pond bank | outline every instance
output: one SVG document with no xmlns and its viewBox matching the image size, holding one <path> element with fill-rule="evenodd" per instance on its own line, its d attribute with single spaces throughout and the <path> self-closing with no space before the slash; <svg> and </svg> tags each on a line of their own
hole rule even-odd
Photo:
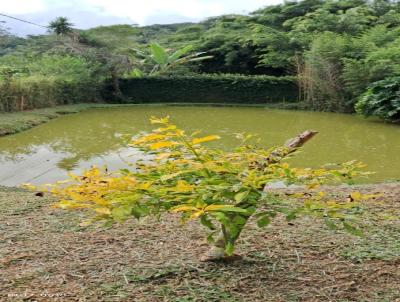
<svg viewBox="0 0 400 302">
<path fill-rule="evenodd" d="M 370 214 L 365 219 L 370 226 L 364 237 L 360 238 L 338 231 L 328 230 L 321 221 L 304 218 L 289 223 L 278 217 L 268 228 L 258 229 L 253 221 L 244 232 L 238 244 L 237 252 L 244 256 L 243 260 L 228 265 L 223 263 L 202 263 L 198 259 L 208 247 L 204 237 L 203 229 L 196 223 L 181 224 L 178 216 L 171 216 L 160 222 L 147 219 L 140 222 L 129 222 L 110 228 L 80 227 L 79 223 L 83 218 L 80 214 L 51 208 L 52 198 L 38 196 L 20 189 L 0 187 L 0 214 L 1 228 L 5 236 L 0 242 L 0 267 L 3 277 L 0 281 L 0 300 L 9 301 L 28 299 L 41 301 L 44 295 L 60 295 L 60 300 L 139 301 L 299 301 L 395 301 L 400 295 L 400 220 L 374 220 Z M 396 184 L 368 185 L 356 187 L 364 193 L 384 193 L 381 197 L 366 203 L 372 214 L 390 213 L 399 216 L 400 194 L 400 183 Z M 347 196 L 349 188 L 332 189 L 332 195 Z"/>
<path fill-rule="evenodd" d="M 17 133 L 22 131 L 27 130 L 36 126 L 47 122 L 52 119 L 56 118 L 62 115 L 69 114 L 77 113 L 90 108 L 94 108 L 111 107 L 116 105 L 110 104 L 89 104 L 81 104 L 58 106 L 53 107 L 49 108 L 37 109 L 26 111 L 20 112 L 4 113 L 0 113 L 0 136 L 3 136 Z"/>
<path fill-rule="evenodd" d="M 160 103 L 138 104 L 119 104 L 97 103 L 82 103 L 84 104 L 79 104 L 59 106 L 49 108 L 37 109 L 22 112 L 0 113 L 0 137 L 21 132 L 47 122 L 62 115 L 78 113 L 85 110 L 93 108 L 126 107 L 139 106 L 145 105 L 148 106 L 202 106 L 225 107 L 263 107 L 281 109 L 304 109 L 300 103 L 281 103 L 261 105 L 243 104 L 235 104 L 203 103 Z"/>
</svg>

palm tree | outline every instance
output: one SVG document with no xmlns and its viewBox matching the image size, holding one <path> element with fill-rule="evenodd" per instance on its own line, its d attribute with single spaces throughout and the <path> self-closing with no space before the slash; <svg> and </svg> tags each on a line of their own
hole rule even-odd
<svg viewBox="0 0 400 302">
<path fill-rule="evenodd" d="M 72 27 L 74 24 L 68 21 L 70 20 L 66 17 L 57 17 L 56 19 L 50 22 L 48 26 L 49 30 L 57 34 L 58 35 L 65 35 L 69 34 L 73 32 L 73 28 Z"/>
</svg>

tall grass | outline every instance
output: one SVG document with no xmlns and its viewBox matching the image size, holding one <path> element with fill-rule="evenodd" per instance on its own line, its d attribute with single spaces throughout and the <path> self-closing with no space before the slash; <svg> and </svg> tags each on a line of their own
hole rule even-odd
<svg viewBox="0 0 400 302">
<path fill-rule="evenodd" d="M 59 105 L 72 104 L 84 102 L 97 102 L 101 100 L 102 83 L 95 81 L 70 81 L 64 80 L 59 77 L 47 77 L 39 75 L 24 77 L 19 78 L 15 77 L 4 78 L 0 79 L 0 112 L 8 112 L 28 110 L 30 109 L 48 107 Z"/>
</svg>

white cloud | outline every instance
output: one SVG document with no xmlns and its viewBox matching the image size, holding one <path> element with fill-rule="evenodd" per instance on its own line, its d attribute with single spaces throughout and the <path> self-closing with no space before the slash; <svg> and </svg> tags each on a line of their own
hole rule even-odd
<svg viewBox="0 0 400 302">
<path fill-rule="evenodd" d="M 206 3 L 205 1 L 195 0 L 184 0 L 186 1 L 178 0 L 146 0 L 140 1 L 118 0 L 83 0 L 89 7 L 98 7 L 104 14 L 108 14 L 120 17 L 128 17 L 133 20 L 142 25 L 146 23 L 147 18 L 152 15 L 178 15 L 190 18 L 202 18 L 206 16 L 218 15 L 224 13 L 224 6 L 217 1 L 214 1 L 210 3 Z"/>
<path fill-rule="evenodd" d="M 92 12 L 98 15 L 128 19 L 145 26 L 149 23 L 162 23 L 166 20 L 169 22 L 178 22 L 184 20 L 200 20 L 209 17 L 232 13 L 246 13 L 267 5 L 275 4 L 283 2 L 283 0 L 0 0 L 0 12 L 7 13 L 13 15 L 23 15 L 40 14 L 47 15 L 46 12 L 55 12 L 60 15 L 68 17 L 70 12 Z M 82 20 L 73 20 L 78 26 Z M 96 23 L 94 19 L 91 23 Z"/>
<path fill-rule="evenodd" d="M 57 1 L 59 5 L 70 3 L 70 5 L 79 5 L 82 9 L 89 10 L 95 10 L 105 15 L 117 16 L 118 17 L 129 18 L 133 21 L 143 25 L 147 24 L 147 20 L 152 16 L 179 16 L 191 19 L 203 19 L 212 16 L 217 16 L 222 14 L 237 13 L 243 13 L 252 11 L 264 6 L 283 2 L 283 0 L 192 0 L 68 0 Z M 47 0 L 48 3 L 53 2 L 57 2 L 52 0 Z"/>
<path fill-rule="evenodd" d="M 44 0 L 1 0 L 0 7 L 0 12 L 4 13 L 13 14 L 19 14 L 17 15 L 24 14 L 35 13 L 40 12 L 46 10 L 46 4 Z"/>
</svg>

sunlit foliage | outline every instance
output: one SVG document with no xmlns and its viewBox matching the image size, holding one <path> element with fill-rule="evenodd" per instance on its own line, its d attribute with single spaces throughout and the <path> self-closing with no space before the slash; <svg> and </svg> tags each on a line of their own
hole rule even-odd
<svg viewBox="0 0 400 302">
<path fill-rule="evenodd" d="M 354 161 L 317 169 L 291 167 L 285 160 L 296 152 L 296 148 L 282 147 L 266 149 L 250 143 L 252 135 L 238 134 L 239 145 L 231 151 L 208 147 L 204 144 L 220 139 L 215 135 L 203 135 L 199 132 L 187 134 L 166 117 L 150 119 L 156 127 L 152 132 L 135 136 L 128 145 L 143 152 L 142 159 L 130 164 L 126 169 L 110 172 L 94 167 L 79 176 L 70 174 L 72 179 L 42 188 L 60 199 L 56 206 L 63 209 L 79 209 L 94 214 L 86 223 L 103 220 L 108 224 L 125 221 L 133 217 L 137 219 L 148 216 L 163 217 L 164 213 L 180 213 L 183 221 L 198 219 L 208 230 L 208 240 L 226 256 L 232 255 L 236 241 L 249 218 L 255 219 L 260 227 L 268 225 L 274 217 L 281 213 L 289 220 L 304 215 L 308 215 L 324 219 L 327 225 L 332 228 L 343 228 L 355 234 L 360 234 L 360 230 L 355 227 L 357 214 L 361 212 L 359 201 L 366 197 L 357 192 L 352 193 L 348 199 L 339 202 L 327 197 L 319 187 L 323 184 L 331 184 L 335 182 L 352 182 L 355 177 L 366 174 L 359 171 L 364 165 Z M 287 199 L 278 198 L 263 188 L 278 182 L 302 185 L 302 190 Z"/>
</svg>

